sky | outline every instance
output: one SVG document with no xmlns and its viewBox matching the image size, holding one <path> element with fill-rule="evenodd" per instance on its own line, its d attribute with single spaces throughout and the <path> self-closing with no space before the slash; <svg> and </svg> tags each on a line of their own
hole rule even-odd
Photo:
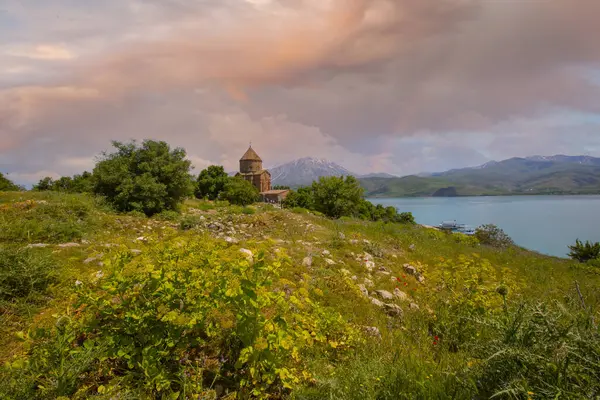
<svg viewBox="0 0 600 400">
<path fill-rule="evenodd" d="M 402 175 L 476 165 L 517 156 L 563 154 L 600 156 L 600 0 L 43 0 L 0 0 L 0 170 L 18 183 L 28 185 L 45 176 L 57 177 L 91 170 L 100 153 L 111 148 L 111 140 L 156 139 L 185 149 L 197 172 L 213 163 L 233 171 L 250 141 L 268 167 L 306 156 L 326 158 L 358 173 L 385 172 Z"/>
</svg>

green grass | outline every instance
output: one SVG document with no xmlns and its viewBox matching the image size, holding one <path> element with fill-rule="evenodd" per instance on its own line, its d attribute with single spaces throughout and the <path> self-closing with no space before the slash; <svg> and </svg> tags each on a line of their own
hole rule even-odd
<svg viewBox="0 0 600 400">
<path fill-rule="evenodd" d="M 1 247 L 0 260 L 1 320 L 0 361 L 9 363 L 0 373 L 0 397 L 10 399 L 93 398 L 176 398 L 191 393 L 207 397 L 237 393 L 238 398 L 258 397 L 308 399 L 464 399 L 593 398 L 600 395 L 600 359 L 599 338 L 600 268 L 541 255 L 516 247 L 501 249 L 484 246 L 469 238 L 411 225 L 374 223 L 346 218 L 335 221 L 301 210 L 278 210 L 266 205 L 239 207 L 193 199 L 183 204 L 181 214 L 151 217 L 113 214 L 92 197 L 54 194 L 0 194 Z M 362 295 L 357 285 L 367 278 L 374 283 L 368 290 L 404 291 L 410 300 L 387 300 L 401 307 L 402 317 L 391 317 Z M 425 279 L 423 284 L 405 271 L 404 264 L 413 265 Z M 376 268 L 370 274 L 365 265 L 364 252 L 371 253 Z M 28 243 L 47 242 L 47 248 L 26 249 Z M 376 327 L 382 337 L 369 336 L 364 327 Z M 78 241 L 78 247 L 58 247 L 64 241 Z M 250 263 L 241 249 L 249 249 L 255 255 Z M 144 346 L 130 347 L 131 340 L 144 341 Z M 153 354 L 140 352 L 145 348 L 161 350 Z M 239 361 L 243 351 L 249 358 Z M 310 256 L 311 265 L 302 264 Z"/>
</svg>

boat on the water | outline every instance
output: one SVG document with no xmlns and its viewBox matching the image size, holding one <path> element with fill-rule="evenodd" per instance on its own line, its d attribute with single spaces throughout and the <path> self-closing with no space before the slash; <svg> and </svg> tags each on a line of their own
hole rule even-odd
<svg viewBox="0 0 600 400">
<path fill-rule="evenodd" d="M 451 221 L 444 221 L 437 227 L 440 229 L 445 231 L 454 232 L 460 233 L 468 235 L 474 235 L 476 230 L 472 227 L 465 224 L 460 224 L 455 220 Z"/>
</svg>

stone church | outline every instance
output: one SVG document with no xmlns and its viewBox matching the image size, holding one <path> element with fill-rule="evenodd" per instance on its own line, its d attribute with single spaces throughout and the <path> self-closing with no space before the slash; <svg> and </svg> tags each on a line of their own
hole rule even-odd
<svg viewBox="0 0 600 400">
<path fill-rule="evenodd" d="M 290 190 L 272 190 L 271 181 L 271 173 L 263 168 L 262 160 L 251 145 L 240 160 L 240 172 L 236 174 L 236 177 L 240 177 L 252 183 L 259 191 L 263 200 L 263 201 L 274 202 L 280 202 L 286 197 Z"/>
</svg>

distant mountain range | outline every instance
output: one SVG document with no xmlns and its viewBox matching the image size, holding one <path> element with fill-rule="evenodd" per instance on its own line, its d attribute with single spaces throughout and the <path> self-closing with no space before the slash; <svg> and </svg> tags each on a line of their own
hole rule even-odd
<svg viewBox="0 0 600 400">
<path fill-rule="evenodd" d="M 324 176 L 356 176 L 365 189 L 367 196 L 376 197 L 459 196 L 536 194 L 600 194 L 600 159 L 588 156 L 574 156 L 557 155 L 553 156 L 534 156 L 523 158 L 513 158 L 502 161 L 492 161 L 478 166 L 441 172 L 400 177 L 385 173 L 377 173 L 365 175 L 356 174 L 337 164 L 323 159 L 305 157 L 270 169 L 273 185 L 281 185 L 293 187 L 306 186 Z"/>
<path fill-rule="evenodd" d="M 272 184 L 293 187 L 306 186 L 310 185 L 321 177 L 334 176 L 355 176 L 361 178 L 395 178 L 395 176 L 387 173 L 374 173 L 362 176 L 354 173 L 336 163 L 327 160 L 309 157 L 305 157 L 269 169 L 272 177 Z"/>
<path fill-rule="evenodd" d="M 361 180 L 368 196 L 381 197 L 433 196 L 504 195 L 535 194 L 600 194 L 600 158 L 585 156 L 573 156 L 557 155 L 555 156 L 535 156 L 523 158 L 513 158 L 502 161 L 492 161 L 479 166 L 452 170 L 425 175 L 388 179 L 367 178 Z"/>
</svg>

